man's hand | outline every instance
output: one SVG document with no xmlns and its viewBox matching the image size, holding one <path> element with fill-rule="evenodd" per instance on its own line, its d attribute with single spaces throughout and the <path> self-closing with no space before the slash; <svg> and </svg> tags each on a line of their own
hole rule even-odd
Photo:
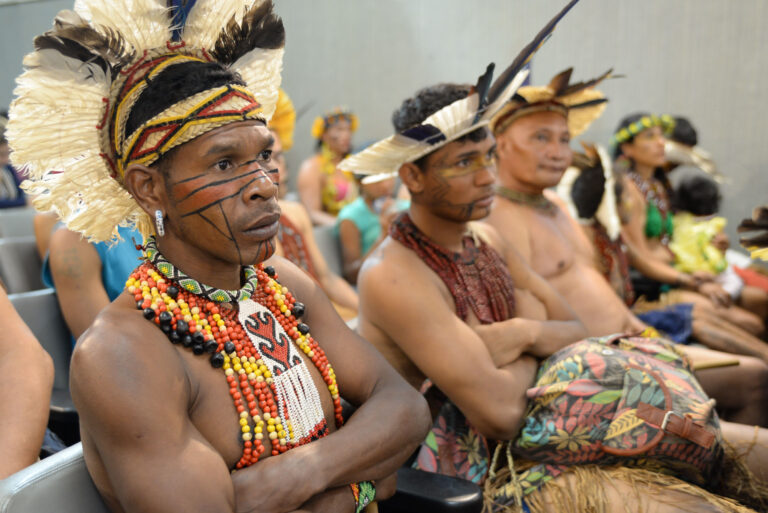
<svg viewBox="0 0 768 513">
<path fill-rule="evenodd" d="M 731 297 L 719 284 L 712 282 L 708 282 L 702 284 L 697 288 L 698 292 L 712 301 L 716 306 L 723 307 L 728 307 L 731 303 Z"/>
<path fill-rule="evenodd" d="M 291 450 L 279 456 L 267 458 L 252 467 L 237 472 L 232 475 L 232 480 L 235 488 L 236 506 L 236 513 L 284 513 L 303 508 L 302 504 L 318 492 L 310 487 L 311 480 L 303 472 L 306 466 L 302 464 Z"/>
</svg>

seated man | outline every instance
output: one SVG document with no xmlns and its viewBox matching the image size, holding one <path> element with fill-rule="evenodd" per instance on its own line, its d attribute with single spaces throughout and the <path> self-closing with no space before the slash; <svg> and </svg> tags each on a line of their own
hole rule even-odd
<svg viewBox="0 0 768 513">
<path fill-rule="evenodd" d="M 557 185 L 571 161 L 570 137 L 582 132 L 602 112 L 597 101 L 603 97 L 599 91 L 582 86 L 596 84 L 594 80 L 583 83 L 581 88 L 568 86 L 570 71 L 557 76 L 548 87 L 529 86 L 521 88 L 512 102 L 493 119 L 492 126 L 497 138 L 499 181 L 496 204 L 488 220 L 505 240 L 518 250 L 525 261 L 560 293 L 577 313 L 591 336 L 602 336 L 613 333 L 641 331 L 646 326 L 636 318 L 597 269 L 593 249 L 573 218 L 553 200 L 557 196 L 546 189 Z M 697 377 L 707 392 L 714 397 L 730 421 L 768 426 L 768 413 L 763 406 L 768 398 L 768 365 L 754 357 L 738 356 L 739 366 L 714 368 L 698 372 Z M 729 330 L 713 328 L 709 331 L 699 330 L 703 335 L 699 339 L 717 349 L 734 352 L 737 340 Z M 686 346 L 683 350 L 693 358 L 709 362 L 715 360 L 732 361 L 734 356 Z"/>
<path fill-rule="evenodd" d="M 494 142 L 483 122 L 471 123 L 476 111 L 469 109 L 454 127 L 445 122 L 445 111 L 463 101 L 476 106 L 476 98 L 469 86 L 442 84 L 420 90 L 395 113 L 394 122 L 398 134 L 349 159 L 348 166 L 373 174 L 400 161 L 399 174 L 413 198 L 409 212 L 396 219 L 389 236 L 368 259 L 360 275 L 361 310 L 360 329 L 416 387 L 425 375 L 438 389 L 431 388 L 437 419 L 417 461 L 420 467 L 481 482 L 489 472 L 491 447 L 515 438 L 526 407 L 526 392 L 534 377 L 537 356 L 545 356 L 582 336 L 584 331 L 560 296 L 529 268 L 492 228 L 478 229 L 470 222 L 485 217 L 492 206 L 495 169 L 493 162 Z M 525 490 L 523 511 L 613 511 L 625 507 L 629 511 L 641 511 L 650 504 L 658 511 L 678 511 L 676 504 L 697 509 L 714 503 L 728 511 L 745 511 L 705 491 L 662 474 L 621 468 L 605 470 L 606 476 L 587 486 L 575 481 L 579 473 L 556 474 L 554 468 L 538 464 L 535 473 L 526 471 L 506 478 L 506 490 L 518 483 Z M 429 152 L 410 136 L 430 130 L 434 137 Z M 557 490 L 575 490 L 576 502 L 563 502 Z M 514 506 L 516 502 L 487 503 L 489 509 Z M 661 482 L 676 487 L 676 491 L 661 491 Z"/>
<path fill-rule="evenodd" d="M 560 298 L 491 230 L 478 231 L 468 222 L 486 216 L 491 206 L 495 169 L 492 158 L 495 147 L 484 125 L 497 108 L 498 92 L 507 85 L 491 84 L 487 72 L 474 87 L 446 84 L 425 88 L 406 101 L 393 118 L 397 134 L 342 162 L 342 167 L 372 174 L 397 168 L 413 199 L 409 212 L 396 220 L 387 239 L 377 248 L 363 267 L 360 278 L 361 308 L 360 328 L 415 385 L 424 374 L 440 391 L 433 396 L 439 409 L 433 430 L 422 448 L 418 465 L 481 482 L 489 469 L 487 442 L 500 448 L 516 434 L 525 404 L 525 392 L 531 382 L 536 361 L 529 355 L 548 354 L 584 332 Z M 740 509 L 710 493 L 658 473 L 620 468 L 606 471 L 607 478 L 594 480 L 587 487 L 571 480 L 571 473 L 555 477 L 546 467 L 518 475 L 514 468 L 490 481 L 506 480 L 505 489 L 525 489 L 524 510 L 543 511 L 639 510 L 651 504 L 656 510 L 677 511 L 676 504 L 695 508 L 714 503 L 732 512 Z M 576 488 L 576 502 L 564 503 L 555 491 Z M 485 502 L 488 509 L 521 506 L 517 499 L 512 502 Z M 674 486 L 677 491 L 664 493 L 659 488 L 663 482 Z M 516 72 L 514 67 L 501 75 L 509 80 Z M 504 90 L 505 101 L 515 90 Z M 546 474 L 550 481 L 539 489 Z M 514 62 L 526 62 L 525 54 Z"/>
<path fill-rule="evenodd" d="M 3 333 L 0 337 L 0 480 L 34 463 L 38 458 L 46 429 L 54 374 L 53 364 L 50 356 L 40 345 L 13 307 L 4 291 L 0 288 L 0 315 L 4 321 Z"/>
<path fill-rule="evenodd" d="M 183 511 L 358 512 L 375 497 L 374 479 L 381 498 L 392 493 L 393 475 L 427 431 L 428 413 L 424 402 L 369 345 L 347 329 L 315 282 L 287 261 L 261 265 L 273 252 L 279 217 L 270 131 L 265 127 L 276 101 L 284 42 L 283 22 L 273 13 L 271 2 L 227 4 L 233 12 L 221 13 L 221 2 L 202 0 L 166 9 L 150 10 L 144 2 L 86 0 L 78 3 L 80 14 L 61 12 L 52 31 L 36 39 L 37 48 L 46 50 L 26 57 L 27 70 L 19 79 L 25 94 L 16 100 L 12 118 L 15 154 L 33 170 L 30 180 L 38 208 L 55 209 L 73 228 L 96 240 L 110 240 L 119 224 L 135 224 L 145 237 L 144 260 L 126 281 L 126 291 L 102 312 L 78 342 L 72 360 L 71 391 L 80 416 L 84 456 L 93 481 L 111 510 L 154 512 Z M 37 127 L 50 127 L 60 141 L 72 125 L 94 128 L 77 133 L 77 144 L 28 146 Z M 340 394 L 359 408 L 349 419 L 342 418 Z M 66 86 L 66 96 L 52 93 Z"/>
</svg>

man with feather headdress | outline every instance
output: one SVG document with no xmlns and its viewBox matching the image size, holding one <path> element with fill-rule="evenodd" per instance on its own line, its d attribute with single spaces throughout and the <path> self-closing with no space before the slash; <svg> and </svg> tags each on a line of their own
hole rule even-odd
<svg viewBox="0 0 768 513">
<path fill-rule="evenodd" d="M 520 449 L 518 433 L 523 422 L 527 443 L 537 437 L 528 399 L 536 395 L 534 380 L 540 359 L 582 345 L 574 343 L 587 332 L 565 300 L 527 265 L 521 256 L 493 228 L 472 222 L 487 217 L 494 201 L 495 145 L 488 128 L 489 121 L 510 100 L 527 73 L 520 69 L 562 16 L 576 3 L 572 1 L 491 85 L 492 66 L 473 87 L 459 84 L 439 84 L 421 89 L 392 115 L 396 134 L 343 161 L 339 167 L 374 176 L 398 174 L 412 196 L 411 208 L 394 222 L 387 238 L 368 258 L 358 281 L 361 301 L 359 329 L 413 385 L 425 391 L 433 413 L 433 427 L 419 451 L 415 466 L 485 484 L 485 511 L 613 511 L 624 507 L 628 511 L 679 511 L 676 506 L 705 508 L 712 504 L 726 511 L 748 511 L 700 488 L 659 472 L 627 468 L 613 460 L 597 460 L 597 464 L 558 464 L 533 458 L 514 466 L 511 453 Z M 563 447 L 581 447 L 590 432 L 583 415 L 570 417 L 567 426 L 556 425 Z M 561 385 L 569 384 L 568 377 L 588 366 L 580 364 L 562 369 Z M 676 491 L 663 494 L 661 486 L 674 486 Z M 509 468 L 501 468 L 506 447 Z M 541 368 L 560 368 L 546 360 Z M 553 451 L 555 461 L 562 451 Z"/>
<path fill-rule="evenodd" d="M 527 86 L 520 89 L 512 100 L 496 114 L 491 124 L 497 140 L 499 180 L 496 205 L 488 220 L 505 240 L 519 251 L 525 261 L 566 299 L 585 324 L 591 337 L 620 332 L 642 332 L 647 326 L 633 314 L 596 267 L 593 247 L 576 221 L 548 187 L 557 186 L 571 163 L 570 139 L 584 132 L 604 111 L 608 99 L 594 87 L 610 75 L 610 71 L 594 79 L 574 84 L 570 83 L 572 69 L 557 74 L 546 86 Z M 702 360 L 739 360 L 739 366 L 700 371 L 697 376 L 707 391 L 714 396 L 735 422 L 768 425 L 764 404 L 768 393 L 768 366 L 757 358 L 727 354 L 699 348 L 685 347 L 690 356 Z M 707 344 L 710 339 L 725 344 L 736 336 L 707 319 L 693 321 L 690 310 L 683 312 L 676 310 L 664 316 L 685 317 L 679 324 L 688 323 L 677 342 L 685 342 L 692 330 Z M 614 182 L 610 166 L 599 165 L 600 172 L 607 168 L 605 195 L 599 195 L 599 215 L 610 240 L 617 239 L 620 233 L 621 220 L 616 211 Z M 608 162 L 608 155 L 599 148 L 592 151 L 594 162 Z M 732 393 L 736 387 L 741 393 Z"/>
<path fill-rule="evenodd" d="M 79 413 L 85 460 L 96 487 L 112 511 L 250 511 L 254 512 L 325 511 L 359 512 L 376 497 L 391 494 L 394 472 L 426 432 L 427 415 L 424 403 L 371 347 L 347 329 L 315 282 L 286 260 L 262 264 L 274 251 L 279 218 L 277 170 L 272 158 L 272 137 L 266 126 L 277 102 L 285 32 L 269 1 L 233 0 L 162 1 L 158 0 L 85 0 L 57 16 L 53 30 L 35 39 L 35 51 L 26 57 L 13 104 L 9 134 L 16 162 L 26 163 L 30 178 L 26 185 L 38 209 L 55 212 L 72 229 L 95 241 L 113 240 L 119 226 L 135 224 L 144 237 L 143 261 L 126 282 L 126 291 L 104 310 L 77 343 L 71 366 L 71 392 Z M 359 408 L 350 419 L 342 416 L 341 395 Z"/>
</svg>

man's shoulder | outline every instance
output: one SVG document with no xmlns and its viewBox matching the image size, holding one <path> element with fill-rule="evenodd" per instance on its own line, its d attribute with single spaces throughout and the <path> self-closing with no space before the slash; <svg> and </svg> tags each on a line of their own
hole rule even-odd
<svg viewBox="0 0 768 513">
<path fill-rule="evenodd" d="M 408 283 L 411 292 L 418 291 L 417 287 L 432 283 L 436 277 L 435 273 L 427 266 L 415 252 L 407 248 L 389 236 L 366 258 L 358 278 L 358 285 L 361 294 L 361 298 L 368 294 L 372 293 L 372 289 L 379 291 L 383 289 L 389 290 L 392 286 L 398 286 L 402 283 Z"/>
<path fill-rule="evenodd" d="M 131 375 L 135 377 L 149 374 L 152 369 L 162 367 L 164 373 L 171 374 L 183 370 L 174 347 L 157 325 L 143 316 L 142 312 L 138 310 L 130 297 L 120 296 L 100 312 L 89 329 L 80 337 L 73 352 L 71 373 L 73 386 L 77 389 L 77 384 L 93 385 L 94 380 L 101 382 L 101 377 L 106 372 L 114 378 Z M 118 380 L 113 379 L 98 386 L 108 386 Z"/>
</svg>

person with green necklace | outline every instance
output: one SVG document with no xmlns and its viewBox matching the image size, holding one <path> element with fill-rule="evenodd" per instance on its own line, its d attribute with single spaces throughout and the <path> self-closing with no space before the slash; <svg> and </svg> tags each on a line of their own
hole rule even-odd
<svg viewBox="0 0 768 513">
<path fill-rule="evenodd" d="M 754 335 L 763 334 L 765 327 L 763 322 L 755 315 L 733 304 L 727 292 L 708 275 L 704 273 L 687 274 L 674 269 L 674 256 L 668 247 L 673 231 L 673 213 L 671 207 L 670 188 L 662 167 L 666 164 L 665 149 L 665 133 L 672 129 L 674 122 L 672 117 L 641 113 L 626 116 L 619 124 L 611 140 L 616 171 L 622 176 L 626 190 L 626 205 L 627 218 L 622 227 L 622 236 L 630 248 L 630 263 L 633 268 L 633 284 L 637 293 L 652 301 L 662 298 L 669 303 L 691 303 L 717 317 L 742 328 Z"/>
</svg>

